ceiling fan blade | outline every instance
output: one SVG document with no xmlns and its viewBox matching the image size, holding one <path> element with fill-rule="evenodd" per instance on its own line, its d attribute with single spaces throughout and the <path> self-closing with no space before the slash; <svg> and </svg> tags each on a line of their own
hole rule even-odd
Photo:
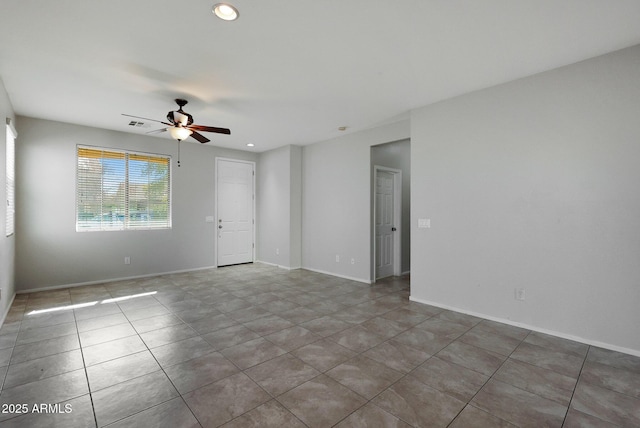
<svg viewBox="0 0 640 428">
<path fill-rule="evenodd" d="M 188 128 L 195 131 L 210 132 L 218 133 L 223 134 L 230 135 L 231 133 L 230 129 L 224 128 L 214 127 L 199 125 L 189 125 Z"/>
<path fill-rule="evenodd" d="M 160 128 L 162 129 L 153 130 L 146 133 L 147 134 L 153 134 L 165 132 L 167 131 L 167 128 Z"/>
<path fill-rule="evenodd" d="M 210 141 L 210 140 L 205 137 L 197 132 L 192 132 L 191 137 L 192 137 L 201 143 L 206 143 Z"/>
<path fill-rule="evenodd" d="M 153 119 L 136 116 L 127 114 L 121 114 L 121 115 L 129 117 L 137 118 L 138 119 L 142 119 L 155 122 L 161 123 L 168 126 L 173 126 L 172 124 L 165 122 Z"/>
</svg>

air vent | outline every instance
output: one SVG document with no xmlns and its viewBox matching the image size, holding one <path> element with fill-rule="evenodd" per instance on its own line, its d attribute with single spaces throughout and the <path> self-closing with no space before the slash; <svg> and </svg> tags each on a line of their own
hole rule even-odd
<svg viewBox="0 0 640 428">
<path fill-rule="evenodd" d="M 133 120 L 129 122 L 129 126 L 140 127 L 145 127 L 146 124 L 143 122 L 137 121 L 133 121 Z"/>
</svg>

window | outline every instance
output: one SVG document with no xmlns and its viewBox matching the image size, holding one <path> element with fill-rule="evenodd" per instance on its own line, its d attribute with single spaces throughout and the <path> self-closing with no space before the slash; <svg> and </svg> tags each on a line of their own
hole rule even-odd
<svg viewBox="0 0 640 428">
<path fill-rule="evenodd" d="M 161 155 L 138 153 L 83 146 L 77 146 L 77 162 L 76 231 L 92 231 L 171 228 L 170 180 L 170 157 Z"/>
<path fill-rule="evenodd" d="M 15 231 L 15 138 L 17 137 L 17 133 L 14 128 L 11 119 L 7 118 L 6 121 L 6 199 L 6 237 L 13 235 Z"/>
</svg>

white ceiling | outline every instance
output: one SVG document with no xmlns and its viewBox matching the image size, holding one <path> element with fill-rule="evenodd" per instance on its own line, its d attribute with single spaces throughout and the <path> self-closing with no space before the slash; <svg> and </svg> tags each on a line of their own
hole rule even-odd
<svg viewBox="0 0 640 428">
<path fill-rule="evenodd" d="M 132 128 L 122 113 L 163 120 L 168 111 L 177 109 L 172 99 L 180 96 L 190 101 L 184 110 L 194 115 L 195 123 L 230 128 L 233 135 L 206 134 L 214 145 L 247 150 L 246 143 L 255 143 L 257 152 L 289 144 L 308 144 L 342 135 L 336 128 L 347 125 L 347 133 L 406 116 L 409 110 L 451 97 L 571 63 L 640 43 L 640 1 L 636 0 L 286 0 L 231 0 L 241 13 L 236 22 L 224 22 L 212 16 L 211 7 L 217 0 L 120 0 L 98 1 L 76 0 L 7 0 L 0 3 L 0 73 L 16 114 L 142 134 L 158 127 Z"/>
</svg>

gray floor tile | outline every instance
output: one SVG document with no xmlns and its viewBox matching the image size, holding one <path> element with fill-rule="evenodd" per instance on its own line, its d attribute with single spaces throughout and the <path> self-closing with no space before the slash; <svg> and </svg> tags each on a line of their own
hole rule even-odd
<svg viewBox="0 0 640 428">
<path fill-rule="evenodd" d="M 282 394 L 307 381 L 319 375 L 320 372 L 290 354 L 286 354 L 250 368 L 244 372 L 266 391 L 274 397 Z"/>
<path fill-rule="evenodd" d="M 462 342 L 494 352 L 507 356 L 508 356 L 519 346 L 522 341 L 518 339 L 488 331 L 481 328 L 475 327 L 462 335 L 459 340 Z"/>
<path fill-rule="evenodd" d="M 215 331 L 201 336 L 216 350 L 220 350 L 234 346 L 251 340 L 258 339 L 260 336 L 242 325 L 234 325 L 234 326 Z"/>
<path fill-rule="evenodd" d="M 529 392 L 495 380 L 490 380 L 473 399 L 470 404 L 483 410 L 499 418 L 512 423 L 520 427 L 525 427 L 537 428 L 542 426 L 549 427 L 561 427 L 567 411 L 567 407 Z"/>
<path fill-rule="evenodd" d="M 509 357 L 514 359 L 554 371 L 570 377 L 577 378 L 584 362 L 584 358 L 579 357 L 550 349 L 545 347 L 523 342 L 518 347 Z"/>
<path fill-rule="evenodd" d="M 322 316 L 324 317 L 317 318 L 301 323 L 300 325 L 305 328 L 320 336 L 325 337 L 330 336 L 334 334 L 344 330 L 352 326 L 352 324 L 334 318 L 329 316 Z"/>
<path fill-rule="evenodd" d="M 334 342 L 325 339 L 315 342 L 292 351 L 292 354 L 318 370 L 324 372 L 357 355 L 355 352 L 341 346 Z"/>
<path fill-rule="evenodd" d="M 149 351 L 143 351 L 137 353 L 111 360 L 106 362 L 87 367 L 87 375 L 89 382 L 90 390 L 94 392 L 119 383 L 147 374 L 160 370 L 160 367 Z"/>
<path fill-rule="evenodd" d="M 107 361 L 146 350 L 147 348 L 138 335 L 130 336 L 91 346 L 83 347 L 83 353 L 85 364 L 87 367 Z"/>
<path fill-rule="evenodd" d="M 640 426 L 640 399 L 586 383 L 581 380 L 578 384 L 571 404 L 571 408 L 583 413 L 593 416 L 608 422 L 622 426 Z"/>
<path fill-rule="evenodd" d="M 198 336 L 174 342 L 150 349 L 154 356 L 163 368 L 172 365 L 198 357 L 209 353 L 213 351 L 213 348 L 201 337 Z"/>
<path fill-rule="evenodd" d="M 54 376 L 37 381 L 9 388 L 3 389 L 0 399 L 0 404 L 19 403 L 28 404 L 31 408 L 34 404 L 49 403 L 56 403 L 65 402 L 72 399 L 89 393 L 87 381 L 84 369 L 73 371 Z M 10 414 L 0 414 L 0 421 L 15 416 Z"/>
<path fill-rule="evenodd" d="M 33 412 L 33 407 L 29 413 L 0 423 L 0 428 L 89 428 L 96 427 L 92 403 L 89 395 L 88 394 L 59 403 L 41 403 L 49 405 L 46 411 L 40 407 L 41 412 Z"/>
<path fill-rule="evenodd" d="M 178 393 L 162 371 L 157 371 L 152 373 L 129 380 L 98 391 L 92 394 L 98 426 L 103 426 L 127 417 L 162 403 L 178 396 Z"/>
<path fill-rule="evenodd" d="M 467 402 L 474 396 L 487 381 L 489 377 L 478 372 L 446 361 L 436 357 L 433 357 L 411 372 L 409 376 L 414 377 L 425 384 L 440 391 L 450 395 L 460 400 Z"/>
<path fill-rule="evenodd" d="M 165 428 L 200 428 L 200 425 L 193 414 L 184 402 L 182 398 L 178 397 L 162 403 L 109 425 L 108 428 L 137 428 L 142 427 Z"/>
<path fill-rule="evenodd" d="M 309 427 L 315 428 L 332 426 L 366 403 L 366 400 L 337 382 L 323 374 L 309 381 L 278 397 L 278 401 Z"/>
<path fill-rule="evenodd" d="M 80 350 L 74 350 L 10 365 L 4 383 L 3 388 L 9 388 L 27 383 L 36 381 L 53 376 L 83 368 L 84 366 Z"/>
<path fill-rule="evenodd" d="M 78 331 L 83 332 L 112 326 L 125 323 L 128 323 L 128 319 L 121 313 L 112 314 L 99 317 L 91 318 L 84 320 L 78 320 L 77 323 Z"/>
<path fill-rule="evenodd" d="M 326 375 L 337 381 L 367 399 L 371 399 L 392 384 L 401 378 L 403 374 L 365 356 L 359 355 L 341 364 L 326 372 Z"/>
<path fill-rule="evenodd" d="M 574 356 L 583 359 L 586 357 L 589 346 L 585 344 L 537 332 L 532 332 L 525 338 L 524 342 L 546 348 L 550 350 Z"/>
<path fill-rule="evenodd" d="M 258 338 L 223 350 L 220 352 L 237 366 L 243 370 L 261 363 L 286 353 L 286 351 L 280 348 L 263 338 Z"/>
<path fill-rule="evenodd" d="M 465 403 L 426 385 L 413 378 L 406 377 L 384 391 L 371 401 L 376 405 L 413 426 L 447 426 L 464 407 Z"/>
<path fill-rule="evenodd" d="M 618 368 L 609 365 L 586 361 L 580 376 L 580 381 L 593 385 L 619 392 L 636 398 L 640 398 L 640 372 L 636 372 Z"/>
<path fill-rule="evenodd" d="M 262 317 L 256 320 L 245 322 L 243 325 L 261 336 L 265 336 L 294 326 L 295 324 L 276 315 L 267 315 L 269 316 Z"/>
<path fill-rule="evenodd" d="M 153 348 L 179 341 L 199 335 L 193 328 L 186 324 L 179 324 L 155 330 L 140 334 L 140 336 L 145 343 L 149 348 Z"/>
<path fill-rule="evenodd" d="M 407 373 L 430 358 L 430 355 L 424 352 L 404 345 L 392 339 L 370 349 L 362 354 L 395 370 L 403 373 Z"/>
<path fill-rule="evenodd" d="M 470 405 L 467 405 L 463 410 L 447 428 L 515 428 L 517 426 L 498 418 L 484 411 Z"/>
<path fill-rule="evenodd" d="M 619 352 L 593 347 L 591 347 L 587 356 L 587 361 L 603 364 L 637 373 L 640 373 L 640 357 L 626 354 Z"/>
<path fill-rule="evenodd" d="M 512 359 L 508 359 L 495 374 L 493 378 L 554 401 L 566 406 L 569 404 L 576 384 L 576 379 L 561 374 L 553 371 L 535 366 Z"/>
<path fill-rule="evenodd" d="M 272 400 L 248 412 L 226 424 L 222 427 L 227 428 L 306 428 L 304 424 L 275 400 Z"/>
<path fill-rule="evenodd" d="M 437 336 L 444 337 L 452 340 L 456 339 L 469 330 L 468 326 L 445 320 L 437 317 L 433 317 L 422 322 L 416 325 L 415 328 L 421 329 L 432 333 Z"/>
<path fill-rule="evenodd" d="M 616 428 L 621 426 L 610 423 L 598 418 L 578 411 L 574 409 L 569 409 L 562 428 Z"/>
<path fill-rule="evenodd" d="M 394 340 L 402 344 L 419 350 L 431 355 L 435 354 L 451 343 L 451 339 L 435 335 L 428 331 L 416 328 L 412 328 L 395 337 Z"/>
<path fill-rule="evenodd" d="M 16 346 L 11 357 L 11 364 L 14 364 L 55 354 L 81 348 L 77 334 L 73 334 L 71 335 L 63 336 L 22 345 Z"/>
<path fill-rule="evenodd" d="M 184 395 L 185 401 L 203 427 L 217 427 L 257 407 L 270 399 L 269 395 L 243 373 L 239 373 L 190 392 Z"/>
<path fill-rule="evenodd" d="M 602 349 L 504 324 L 409 301 L 409 279 L 391 277 L 369 285 L 305 270 L 287 271 L 259 263 L 17 295 L 0 331 L 0 378 L 5 379 L 0 402 L 74 404 L 70 414 L 41 415 L 0 414 L 0 426 L 93 426 L 95 420 L 87 377 L 91 385 L 99 425 L 172 427 L 225 426 L 229 427 L 316 426 L 429 426 L 476 427 L 553 426 L 580 427 L 640 426 L 640 357 Z M 34 310 L 53 308 L 59 311 L 30 314 Z M 67 308 L 71 303 L 89 303 L 85 307 Z M 189 407 L 179 394 L 190 398 Z"/>
<path fill-rule="evenodd" d="M 451 363 L 459 365 L 486 375 L 491 376 L 502 364 L 505 360 L 506 356 L 502 355 L 480 348 L 460 342 L 454 342 L 439 352 L 436 356 Z"/>
<path fill-rule="evenodd" d="M 266 339 L 283 349 L 289 352 L 293 350 L 321 339 L 321 337 L 300 326 L 293 326 L 265 336 Z"/>
<path fill-rule="evenodd" d="M 79 333 L 81 344 L 83 348 L 130 336 L 136 335 L 137 333 L 129 323 L 121 324 L 113 326 L 102 328 Z"/>
<path fill-rule="evenodd" d="M 328 339 L 333 341 L 344 347 L 356 352 L 361 353 L 385 341 L 387 339 L 366 329 L 361 325 L 357 325 L 328 337 Z"/>
<path fill-rule="evenodd" d="M 184 322 L 179 318 L 172 314 L 167 314 L 131 321 L 132 326 L 135 328 L 138 334 L 147 332 L 175 325 L 181 324 Z"/>
<path fill-rule="evenodd" d="M 198 357 L 187 360 L 177 364 L 168 366 L 163 369 L 181 395 L 239 372 L 238 368 L 220 354 L 216 352 L 210 352 Z"/>
<path fill-rule="evenodd" d="M 35 328 L 27 330 L 21 330 L 16 341 L 16 345 L 22 345 L 72 334 L 76 334 L 77 331 L 75 322 L 70 323 L 58 324 L 55 325 Z"/>
<path fill-rule="evenodd" d="M 200 334 L 205 334 L 210 332 L 219 330 L 239 324 L 234 320 L 226 315 L 223 314 L 211 315 L 188 324 Z"/>
<path fill-rule="evenodd" d="M 410 428 L 411 426 L 403 421 L 378 407 L 372 404 L 368 404 L 353 413 L 337 425 L 336 428 L 361 428 L 378 427 L 401 428 Z"/>
</svg>

